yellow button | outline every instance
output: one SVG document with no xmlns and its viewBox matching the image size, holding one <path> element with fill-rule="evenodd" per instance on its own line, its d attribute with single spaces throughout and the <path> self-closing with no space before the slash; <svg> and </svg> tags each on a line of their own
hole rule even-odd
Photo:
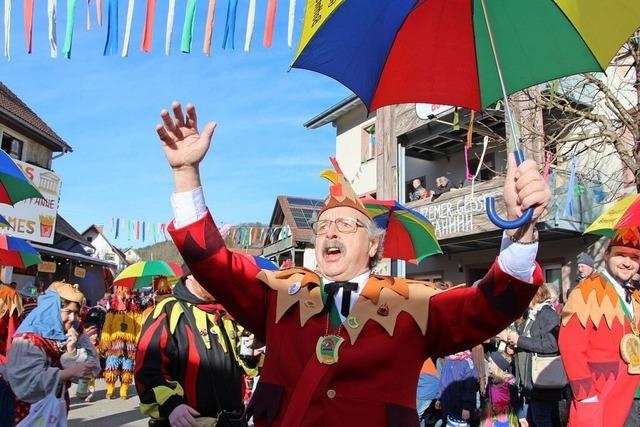
<svg viewBox="0 0 640 427">
<path fill-rule="evenodd" d="M 327 394 L 326 392 L 328 398 L 332 399 L 336 397 L 336 393 L 335 390 L 331 389 L 327 390 Z"/>
</svg>

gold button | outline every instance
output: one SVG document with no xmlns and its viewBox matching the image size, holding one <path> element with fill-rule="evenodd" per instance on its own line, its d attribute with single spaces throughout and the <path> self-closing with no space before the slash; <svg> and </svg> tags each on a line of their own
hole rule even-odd
<svg viewBox="0 0 640 427">
<path fill-rule="evenodd" d="M 336 397 L 336 393 L 335 390 L 331 389 L 327 390 L 327 394 L 326 392 L 328 398 L 332 399 Z"/>
</svg>

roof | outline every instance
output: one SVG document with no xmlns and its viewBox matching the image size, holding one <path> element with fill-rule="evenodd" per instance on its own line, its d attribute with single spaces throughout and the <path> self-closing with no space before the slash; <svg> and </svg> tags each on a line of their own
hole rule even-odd
<svg viewBox="0 0 640 427">
<path fill-rule="evenodd" d="M 355 95 L 348 97 L 314 117 L 302 125 L 309 129 L 316 129 L 332 122 L 342 115 L 349 111 L 354 109 L 359 106 L 364 106 L 363 102 Z"/>
<path fill-rule="evenodd" d="M 122 261 L 126 263 L 126 256 L 123 251 L 122 251 L 116 247 L 109 241 L 104 234 L 105 233 L 100 232 L 98 228 L 95 224 L 93 224 L 87 228 L 82 234 L 84 236 L 91 230 L 95 231 L 98 235 L 102 235 L 103 238 L 114 252 L 114 253 L 120 257 Z"/>
<path fill-rule="evenodd" d="M 68 239 L 72 240 L 81 244 L 85 246 L 92 246 L 90 242 L 72 226 L 62 217 L 59 215 L 57 215 L 55 233 L 60 235 Z"/>
<path fill-rule="evenodd" d="M 75 252 L 68 251 L 36 243 L 31 243 L 32 246 L 40 252 L 55 256 L 63 257 L 102 266 L 111 267 L 115 268 L 117 266 L 116 263 L 91 257 L 91 256 L 82 254 Z"/>
<path fill-rule="evenodd" d="M 54 131 L 32 110 L 16 95 L 4 84 L 0 81 L 0 118 L 4 118 L 19 131 L 50 148 L 55 152 L 62 152 L 72 151 L 72 147 L 70 146 Z"/>
<path fill-rule="evenodd" d="M 290 226 L 293 241 L 304 242 L 313 242 L 314 238 L 313 232 L 311 228 L 311 222 L 316 216 L 318 212 L 324 205 L 324 200 L 290 196 L 281 195 L 278 196 L 270 222 L 270 227 L 286 225 Z"/>
</svg>

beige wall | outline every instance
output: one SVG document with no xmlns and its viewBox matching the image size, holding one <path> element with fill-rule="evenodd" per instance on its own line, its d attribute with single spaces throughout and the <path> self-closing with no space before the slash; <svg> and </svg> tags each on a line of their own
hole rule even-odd
<svg viewBox="0 0 640 427">
<path fill-rule="evenodd" d="M 0 124 L 0 130 L 3 134 L 6 133 L 24 142 L 21 160 L 47 169 L 51 169 L 51 163 L 52 151 L 40 144 L 3 124 Z"/>
<path fill-rule="evenodd" d="M 376 191 L 376 159 L 374 158 L 362 163 L 362 147 L 363 129 L 376 122 L 375 115 L 368 115 L 365 107 L 361 105 L 356 108 L 348 112 L 336 120 L 335 124 L 337 129 L 336 144 L 336 157 L 347 179 L 353 180 L 352 186 L 357 194 L 362 195 Z"/>
</svg>

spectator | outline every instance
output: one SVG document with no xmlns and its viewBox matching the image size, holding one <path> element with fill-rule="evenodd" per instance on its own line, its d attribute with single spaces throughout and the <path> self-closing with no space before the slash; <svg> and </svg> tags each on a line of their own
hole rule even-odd
<svg viewBox="0 0 640 427">
<path fill-rule="evenodd" d="M 429 199 L 430 194 L 423 186 L 420 179 L 417 178 L 413 180 L 412 185 L 414 189 L 409 196 L 410 201 L 414 201 L 424 199 Z"/>
<path fill-rule="evenodd" d="M 443 176 L 436 178 L 436 189 L 433 194 L 432 196 L 432 200 L 436 200 L 438 198 L 442 195 L 450 191 L 452 186 L 448 178 L 444 176 Z"/>
<path fill-rule="evenodd" d="M 38 300 L 38 305 L 18 328 L 8 355 L 6 365 L 2 366 L 2 374 L 10 385 L 17 400 L 15 406 L 15 420 L 16 424 L 29 414 L 30 406 L 50 395 L 57 384 L 57 395 L 64 394 L 68 411 L 69 399 L 65 389 L 69 382 L 80 378 L 98 374 L 99 366 L 96 352 L 89 339 L 80 326 L 76 326 L 80 309 L 84 296 L 78 289 L 67 283 L 61 282 L 53 282 L 48 289 Z"/>
<path fill-rule="evenodd" d="M 421 427 L 429 427 L 435 425 L 436 421 L 440 419 L 439 412 L 435 407 L 436 402 L 439 394 L 440 378 L 439 363 L 442 360 L 440 359 L 435 363 L 429 358 L 424 363 L 419 376 L 417 398 L 417 410 Z"/>
<path fill-rule="evenodd" d="M 576 278 L 576 284 L 583 280 L 591 276 L 595 270 L 594 266 L 594 262 L 592 258 L 589 254 L 585 253 L 581 253 L 577 258 L 577 262 L 578 274 Z"/>
<path fill-rule="evenodd" d="M 464 351 L 446 357 L 441 371 L 439 397 L 436 403 L 436 409 L 442 409 L 442 415 L 448 426 L 463 427 L 468 427 L 470 418 L 476 407 L 476 395 L 478 388 L 478 375 L 472 359 L 470 351 Z"/>
<path fill-rule="evenodd" d="M 521 424 L 517 415 L 520 405 L 517 390 L 516 381 L 513 374 L 511 358 L 507 353 L 499 351 L 494 351 L 487 354 L 487 361 L 489 373 L 489 380 L 487 388 L 487 398 L 483 408 L 482 423 L 482 427 L 518 427 L 519 425 L 526 426 L 526 419 Z"/>
<path fill-rule="evenodd" d="M 537 427 L 549 427 L 558 425 L 559 415 L 558 410 L 560 401 L 563 397 L 563 387 L 553 388 L 539 388 L 533 382 L 532 375 L 533 357 L 534 353 L 553 356 L 558 354 L 558 344 L 557 340 L 560 321 L 560 317 L 554 308 L 550 292 L 547 285 L 542 285 L 532 300 L 525 322 L 520 325 L 519 332 L 514 332 L 508 335 L 508 342 L 517 348 L 517 355 L 516 372 L 520 388 L 525 399 L 529 405 L 530 421 Z"/>
</svg>

